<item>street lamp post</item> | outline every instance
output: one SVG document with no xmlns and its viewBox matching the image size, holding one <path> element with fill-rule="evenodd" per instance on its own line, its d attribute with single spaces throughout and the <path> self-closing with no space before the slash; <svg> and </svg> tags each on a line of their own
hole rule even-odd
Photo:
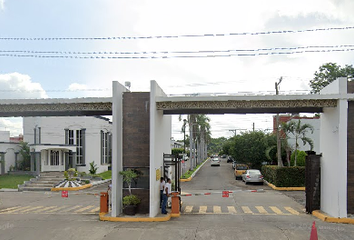
<svg viewBox="0 0 354 240">
<path fill-rule="evenodd" d="M 281 154 L 281 143 L 279 129 L 279 113 L 277 113 L 276 118 L 276 128 L 277 146 L 277 154 L 278 166 L 280 167 L 284 166 L 283 165 Z M 281 76 L 278 82 L 275 82 L 275 85 L 276 95 L 279 95 L 279 86 L 282 81 L 282 77 Z"/>
<path fill-rule="evenodd" d="M 184 140 L 184 150 L 183 154 L 184 152 L 183 158 L 186 158 L 185 157 L 186 152 L 186 148 L 185 144 L 186 146 L 185 139 L 185 132 L 187 120 L 185 119 L 182 121 L 184 122 L 183 126 Z M 184 160 L 186 159 L 184 159 L 182 159 Z"/>
</svg>

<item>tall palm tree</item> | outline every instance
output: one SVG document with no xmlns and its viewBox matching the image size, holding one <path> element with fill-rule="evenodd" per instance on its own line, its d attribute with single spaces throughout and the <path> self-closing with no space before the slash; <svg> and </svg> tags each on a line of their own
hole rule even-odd
<svg viewBox="0 0 354 240">
<path fill-rule="evenodd" d="M 310 131 L 313 133 L 313 126 L 309 124 L 301 124 L 301 120 L 299 119 L 298 121 L 292 120 L 286 123 L 282 123 L 282 128 L 289 137 L 289 133 L 293 134 L 295 138 L 295 157 L 294 166 L 296 166 L 297 160 L 297 150 L 299 146 L 299 141 L 303 141 L 302 142 L 304 146 L 307 142 L 310 146 L 310 150 L 314 149 L 313 148 L 313 142 L 311 138 L 306 137 L 307 132 Z"/>
<path fill-rule="evenodd" d="M 207 142 L 210 138 L 211 137 L 210 128 L 210 123 L 209 125 L 210 119 L 204 114 L 200 114 L 196 116 L 196 121 L 198 128 L 197 136 L 198 148 L 198 163 L 199 161 L 199 160 L 203 160 L 206 158 L 207 152 Z"/>
</svg>

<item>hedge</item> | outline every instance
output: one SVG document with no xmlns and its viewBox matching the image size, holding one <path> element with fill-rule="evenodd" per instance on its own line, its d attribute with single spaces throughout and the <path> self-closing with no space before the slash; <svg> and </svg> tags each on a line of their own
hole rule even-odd
<svg viewBox="0 0 354 240">
<path fill-rule="evenodd" d="M 304 187 L 305 185 L 305 167 L 301 166 L 291 167 L 280 167 L 272 165 L 264 165 L 266 166 L 262 166 L 262 173 L 264 177 L 265 180 L 273 184 L 278 187 Z"/>
</svg>

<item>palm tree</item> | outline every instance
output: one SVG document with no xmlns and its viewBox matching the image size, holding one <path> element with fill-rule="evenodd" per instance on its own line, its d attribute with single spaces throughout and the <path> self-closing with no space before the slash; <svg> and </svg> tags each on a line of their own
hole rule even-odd
<svg viewBox="0 0 354 240">
<path fill-rule="evenodd" d="M 310 150 L 314 149 L 313 148 L 313 140 L 305 136 L 309 129 L 313 134 L 313 126 L 309 124 L 301 124 L 301 120 L 300 119 L 297 121 L 292 120 L 290 121 L 282 124 L 282 128 L 287 135 L 287 137 L 289 133 L 293 134 L 295 138 L 295 157 L 294 166 L 296 166 L 297 160 L 297 150 L 299 146 L 299 141 L 301 140 L 304 146 L 307 142 L 310 146 Z"/>
<path fill-rule="evenodd" d="M 198 148 L 198 164 L 200 159 L 204 160 L 205 158 L 206 160 L 207 152 L 207 143 L 208 141 L 211 137 L 210 126 L 209 121 L 210 123 L 210 118 L 209 118 L 204 114 L 198 114 L 196 118 L 197 121 L 196 121 L 198 128 L 197 136 Z"/>
</svg>

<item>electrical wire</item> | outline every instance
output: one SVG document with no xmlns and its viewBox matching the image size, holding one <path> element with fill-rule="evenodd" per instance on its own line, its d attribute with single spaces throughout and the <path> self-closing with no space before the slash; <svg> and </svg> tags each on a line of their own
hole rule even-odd
<svg viewBox="0 0 354 240">
<path fill-rule="evenodd" d="M 173 35 L 166 35 L 144 36 L 124 36 L 102 37 L 0 37 L 0 40 L 13 41 L 50 41 L 83 40 L 132 40 L 155 39 L 167 39 L 190 38 L 217 37 L 243 36 L 271 35 L 274 34 L 291 34 L 311 32 L 325 31 L 344 30 L 353 30 L 354 26 L 348 26 L 346 27 L 339 27 L 321 28 L 298 30 L 283 30 L 269 31 L 247 32 L 218 33 L 193 34 Z"/>
</svg>

